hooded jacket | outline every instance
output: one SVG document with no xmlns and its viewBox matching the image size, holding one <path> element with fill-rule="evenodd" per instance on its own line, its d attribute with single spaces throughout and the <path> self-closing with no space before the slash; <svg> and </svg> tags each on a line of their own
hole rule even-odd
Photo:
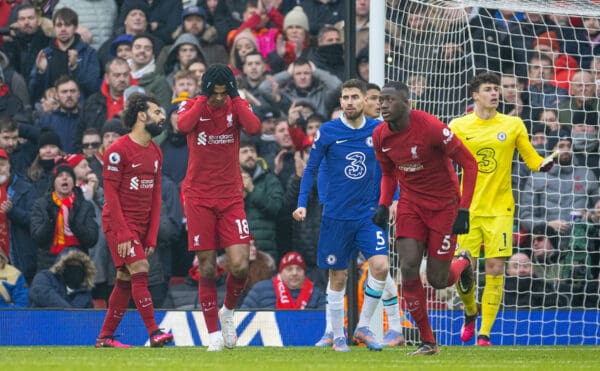
<svg viewBox="0 0 600 371">
<path fill-rule="evenodd" d="M 213 26 L 204 21 L 204 29 L 201 34 L 196 36 L 204 53 L 205 61 L 207 65 L 211 65 L 215 63 L 220 63 L 227 64 L 229 60 L 229 56 L 224 46 L 219 43 L 217 29 Z M 175 40 L 183 33 L 183 27 L 180 25 L 172 35 Z"/>
<path fill-rule="evenodd" d="M 84 253 L 76 249 L 70 249 L 59 255 L 55 262 L 50 268 L 38 272 L 33 281 L 29 291 L 29 302 L 31 307 L 60 308 L 93 308 L 93 302 L 91 290 L 94 286 L 94 278 L 96 271 L 91 259 Z M 74 289 L 68 288 L 65 282 L 64 273 L 66 266 L 71 263 L 77 263 L 84 267 L 84 279 L 81 287 Z"/>
<path fill-rule="evenodd" d="M 203 60 L 206 60 L 205 54 L 197 38 L 193 35 L 189 33 L 183 33 L 178 37 L 173 45 L 169 47 L 168 52 L 163 68 L 164 73 L 168 82 L 170 86 L 173 86 L 174 81 L 173 81 L 175 73 L 181 69 L 181 66 L 177 58 L 178 52 L 179 47 L 185 44 L 193 45 L 196 49 L 199 57 Z"/>
</svg>

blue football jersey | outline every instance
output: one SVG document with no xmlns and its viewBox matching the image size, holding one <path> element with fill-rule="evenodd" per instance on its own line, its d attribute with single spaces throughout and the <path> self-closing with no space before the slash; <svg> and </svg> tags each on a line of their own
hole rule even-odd
<svg viewBox="0 0 600 371">
<path fill-rule="evenodd" d="M 298 207 L 306 207 L 307 199 L 321 161 L 324 160 L 327 168 L 326 173 L 326 191 L 322 199 L 324 205 L 323 215 L 330 218 L 348 220 L 360 219 L 373 214 L 377 206 L 380 188 L 381 170 L 375 156 L 372 141 L 372 133 L 375 127 L 380 124 L 380 120 L 366 118 L 361 126 L 356 129 L 346 123 L 343 117 L 324 123 L 316 134 L 308 162 L 303 174 L 298 201 Z"/>
</svg>

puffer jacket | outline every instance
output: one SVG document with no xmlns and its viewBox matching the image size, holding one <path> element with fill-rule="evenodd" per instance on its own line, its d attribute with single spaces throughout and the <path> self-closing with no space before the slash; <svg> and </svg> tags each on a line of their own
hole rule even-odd
<svg viewBox="0 0 600 371">
<path fill-rule="evenodd" d="M 37 266 L 38 270 L 49 268 L 58 256 L 50 253 L 50 247 L 54 238 L 56 220 L 59 211 L 58 207 L 52 199 L 51 190 L 43 197 L 37 199 L 32 208 L 30 229 L 32 238 L 39 245 L 38 254 L 38 261 Z M 75 192 L 75 200 L 73 204 L 72 214 L 69 218 L 70 226 L 71 230 L 79 241 L 80 245 L 78 248 L 85 253 L 97 243 L 99 226 L 95 220 L 95 212 L 93 204 L 85 200 L 82 192 L 79 187 L 75 187 L 73 191 Z M 47 211 L 49 209 L 53 210 L 51 214 Z"/>
<path fill-rule="evenodd" d="M 249 291 L 242 304 L 240 309 L 275 309 L 276 305 L 276 297 L 273 279 L 270 279 L 259 282 Z M 310 299 L 305 308 L 306 309 L 323 309 L 325 306 L 325 294 L 319 287 L 314 286 Z M 300 289 L 289 291 L 294 300 L 299 296 Z"/>
<path fill-rule="evenodd" d="M 29 291 L 29 303 L 31 307 L 58 308 L 93 308 L 93 301 L 90 289 L 94 287 L 95 268 L 88 255 L 76 249 L 70 249 L 59 255 L 54 265 L 49 269 L 42 270 L 36 274 Z M 81 287 L 73 290 L 67 287 L 64 280 L 63 273 L 67 264 L 76 262 L 83 265 L 85 274 L 83 283 Z"/>
<path fill-rule="evenodd" d="M 253 192 L 247 194 L 244 200 L 246 214 L 251 233 L 254 235 L 257 244 L 262 251 L 272 256 L 275 261 L 278 261 L 278 255 L 277 246 L 275 241 L 277 216 L 282 206 L 283 192 L 279 179 L 267 168 L 266 162 L 262 159 L 258 157 L 256 169 L 252 177 L 254 188 Z"/>
</svg>

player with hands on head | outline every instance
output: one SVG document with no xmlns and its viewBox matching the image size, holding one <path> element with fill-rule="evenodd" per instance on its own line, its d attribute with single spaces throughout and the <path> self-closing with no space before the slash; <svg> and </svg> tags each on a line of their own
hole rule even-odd
<svg viewBox="0 0 600 371">
<path fill-rule="evenodd" d="M 434 116 L 423 111 L 412 110 L 409 101 L 410 92 L 406 84 L 399 82 L 388 82 L 381 91 L 381 111 L 384 122 L 373 131 L 373 144 L 376 156 L 382 168 L 381 193 L 378 209 L 372 220 L 377 224 L 386 224 L 389 217 L 387 209 L 391 202 L 398 182 L 400 186 L 400 197 L 397 204 L 395 243 L 399 256 L 402 279 L 402 295 L 421 335 L 422 344 L 410 355 L 433 355 L 439 352 L 427 313 L 427 297 L 418 272 L 426 250 L 428 255 L 426 271 L 428 283 L 436 289 L 445 289 L 461 279 L 473 284 L 473 270 L 469 256 L 466 252 L 453 262 L 456 237 L 452 232 L 469 230 L 464 221 L 465 210 L 467 216 L 474 189 L 477 170 L 475 159 L 448 127 Z M 452 159 L 463 169 L 463 187 L 461 195 L 457 176 L 453 166 Z"/>
<path fill-rule="evenodd" d="M 239 96 L 235 76 L 226 64 L 213 64 L 202 74 L 201 95 L 181 103 L 179 109 L 178 130 L 187 135 L 189 158 L 187 173 L 182 185 L 184 200 L 184 211 L 188 224 L 188 249 L 195 252 L 199 262 L 199 298 L 209 335 L 208 351 L 222 351 L 224 347 L 233 348 L 238 340 L 233 319 L 234 310 L 246 284 L 249 261 L 249 243 L 250 233 L 244 207 L 244 185 L 239 165 L 240 136 L 242 128 L 249 136 L 260 133 L 261 124 L 246 101 Z M 216 261 L 217 249 L 224 249 L 231 263 L 230 273 L 227 277 L 224 303 L 221 309 L 217 308 L 217 292 L 216 288 L 217 268 Z M 219 331 L 219 319 L 222 326 Z"/>
<path fill-rule="evenodd" d="M 530 142 L 526 128 L 522 120 L 518 117 L 501 114 L 497 110 L 500 99 L 500 77 L 493 73 L 485 72 L 477 75 L 469 82 L 469 91 L 475 103 L 475 110 L 467 115 L 454 119 L 449 125 L 454 134 L 458 137 L 476 158 L 478 167 L 476 186 L 470 210 L 470 233 L 458 236 L 458 245 L 460 250 L 468 250 L 473 257 L 478 258 L 483 243 L 485 258 L 485 286 L 481 300 L 481 309 L 482 319 L 477 344 L 481 346 L 491 346 L 490 333 L 502 301 L 505 260 L 513 255 L 512 241 L 514 210 L 514 202 L 511 183 L 512 166 L 515 149 L 517 149 L 522 158 L 531 171 L 548 172 L 556 162 L 559 153 L 555 152 L 545 158 L 538 155 Z M 465 320 L 460 332 L 463 343 L 468 341 L 475 335 L 475 326 L 478 313 L 474 285 L 464 286 L 459 282 L 456 287 L 465 307 Z"/>
<path fill-rule="evenodd" d="M 130 348 L 114 338 L 114 333 L 127 309 L 130 298 L 132 297 L 150 337 L 150 346 L 161 347 L 173 341 L 173 335 L 159 329 L 154 316 L 154 306 L 148 288 L 148 275 L 149 265 L 147 257 L 153 254 L 156 246 L 159 225 L 161 205 L 161 176 L 162 156 L 161 149 L 150 139 L 160 133 L 165 119 L 165 113 L 154 98 L 136 92 L 129 97 L 123 120 L 125 126 L 132 132 L 119 138 L 107 149 L 103 171 L 104 188 L 106 201 L 102 214 L 102 223 L 107 242 L 117 273 L 113 291 L 109 299 L 107 313 L 95 347 Z"/>
</svg>

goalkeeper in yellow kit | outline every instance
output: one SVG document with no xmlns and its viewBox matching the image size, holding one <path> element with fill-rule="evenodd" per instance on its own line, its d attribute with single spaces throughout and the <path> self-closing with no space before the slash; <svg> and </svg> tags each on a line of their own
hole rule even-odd
<svg viewBox="0 0 600 371">
<path fill-rule="evenodd" d="M 553 166 L 556 153 L 545 159 L 539 156 L 530 142 L 523 121 L 519 118 L 498 113 L 500 77 L 493 73 L 485 72 L 477 75 L 469 83 L 469 91 L 475 103 L 474 111 L 449 123 L 452 130 L 472 153 L 478 164 L 478 170 L 475 191 L 470 209 L 470 230 L 468 234 L 459 235 L 456 256 L 462 250 L 467 249 L 474 258 L 479 258 L 482 242 L 484 246 L 485 266 L 485 286 L 481 300 L 481 310 L 482 318 L 477 340 L 479 346 L 491 346 L 490 333 L 501 303 L 503 288 L 505 258 L 512 256 L 512 240 L 514 205 L 511 183 L 511 171 L 514 152 L 516 148 L 528 167 L 533 171 L 548 171 Z M 459 280 L 456 285 L 465 309 L 465 321 L 461 329 L 461 338 L 463 342 L 469 341 L 475 334 L 475 325 L 478 313 L 475 295 L 474 277 L 471 281 Z"/>
</svg>

